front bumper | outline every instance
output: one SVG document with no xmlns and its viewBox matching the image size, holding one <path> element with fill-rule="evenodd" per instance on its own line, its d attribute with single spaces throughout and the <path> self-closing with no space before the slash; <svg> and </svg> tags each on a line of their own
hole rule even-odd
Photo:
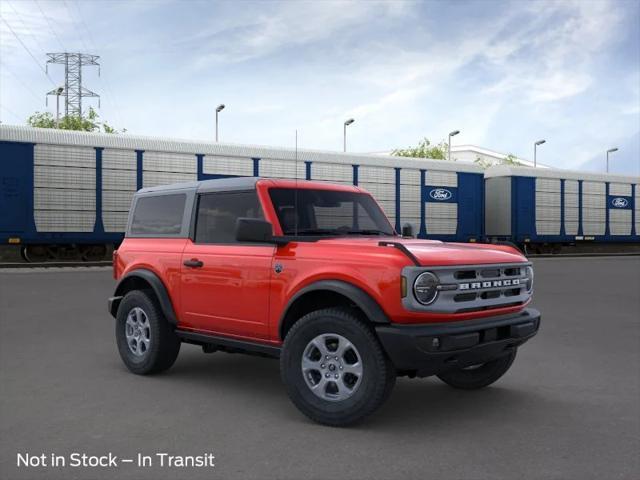
<svg viewBox="0 0 640 480">
<path fill-rule="evenodd" d="M 524 343 L 535 335 L 539 328 L 541 315 L 537 310 L 528 308 L 518 313 L 454 323 L 412 326 L 397 325 L 382 325 L 375 328 L 383 347 L 400 373 L 414 374 L 421 377 L 437 374 L 445 371 L 483 363 L 501 356 Z"/>
</svg>

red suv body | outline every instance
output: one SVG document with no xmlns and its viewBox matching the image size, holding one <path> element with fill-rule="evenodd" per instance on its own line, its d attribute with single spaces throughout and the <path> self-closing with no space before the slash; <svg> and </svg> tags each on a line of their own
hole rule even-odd
<svg viewBox="0 0 640 480">
<path fill-rule="evenodd" d="M 114 276 L 119 282 L 108 308 L 117 321 L 116 334 L 121 356 L 132 372 L 144 374 L 164 370 L 174 362 L 182 341 L 202 346 L 205 351 L 238 351 L 280 357 L 282 376 L 293 402 L 312 419 L 335 426 L 351 423 L 376 410 L 390 392 L 397 375 L 421 376 L 436 375 L 456 388 L 479 388 L 495 381 L 510 367 L 518 347 L 538 331 L 540 314 L 528 306 L 533 288 L 533 273 L 529 261 L 516 249 L 509 246 L 446 243 L 398 237 L 375 200 L 362 188 L 317 182 L 247 178 L 234 178 L 142 189 L 134 198 L 125 240 L 114 255 Z"/>
</svg>

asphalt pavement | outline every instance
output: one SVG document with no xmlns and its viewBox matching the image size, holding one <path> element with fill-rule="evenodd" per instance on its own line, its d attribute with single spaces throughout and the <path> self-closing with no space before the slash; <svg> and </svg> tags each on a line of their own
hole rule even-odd
<svg viewBox="0 0 640 480">
<path fill-rule="evenodd" d="M 106 300 L 115 285 L 108 268 L 0 271 L 0 478 L 5 479 L 217 479 L 530 479 L 640 479 L 640 257 L 615 258 L 536 258 L 536 290 L 534 304 L 544 315 L 540 333 L 521 349 L 512 369 L 494 386 L 475 392 L 456 391 L 435 379 L 400 379 L 389 401 L 377 414 L 356 427 L 338 429 L 317 425 L 298 412 L 288 399 L 280 382 L 277 361 L 236 354 L 205 354 L 197 347 L 184 345 L 176 365 L 166 374 L 146 378 L 129 374 L 118 357 L 114 339 L 114 321 L 106 311 Z M 214 454 L 215 467 L 161 467 L 156 452 L 178 456 Z M 134 459 L 134 463 L 105 467 L 70 467 L 71 453 Z M 52 453 L 66 459 L 66 467 L 17 466 L 18 457 L 30 454 L 29 463 L 50 462 Z M 152 456 L 153 466 L 137 467 L 137 454 Z"/>
</svg>

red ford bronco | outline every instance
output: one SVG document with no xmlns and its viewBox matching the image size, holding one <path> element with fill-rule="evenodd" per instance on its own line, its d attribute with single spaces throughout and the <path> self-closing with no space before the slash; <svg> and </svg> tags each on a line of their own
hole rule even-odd
<svg viewBox="0 0 640 480">
<path fill-rule="evenodd" d="M 134 374 L 149 374 L 166 370 L 175 362 L 182 342 L 201 346 L 204 352 L 246 352 L 280 359 L 281 376 L 292 402 L 311 419 L 329 425 L 348 425 L 374 412 L 390 394 L 398 375 L 423 377 L 434 375 L 455 388 L 476 389 L 489 385 L 504 375 L 514 361 L 518 347 L 537 333 L 541 314 L 528 307 L 533 289 L 533 272 L 529 261 L 511 246 L 455 244 L 399 237 L 372 196 L 360 188 L 319 182 L 249 178 L 232 178 L 141 189 L 134 198 L 124 241 L 114 255 L 114 276 L 119 282 L 107 308 L 116 319 L 116 342 L 123 361 Z"/>
</svg>

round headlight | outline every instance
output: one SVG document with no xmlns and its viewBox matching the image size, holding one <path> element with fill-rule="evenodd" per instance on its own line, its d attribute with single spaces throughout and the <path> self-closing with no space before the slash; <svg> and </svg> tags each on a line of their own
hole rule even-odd
<svg viewBox="0 0 640 480">
<path fill-rule="evenodd" d="M 417 277 L 414 284 L 414 295 L 419 302 L 424 305 L 428 305 L 434 302 L 437 296 L 438 292 L 439 279 L 433 272 L 424 272 Z"/>
<path fill-rule="evenodd" d="M 527 265 L 526 270 L 526 286 L 528 294 L 533 292 L 534 276 L 534 272 L 532 267 Z"/>
</svg>

